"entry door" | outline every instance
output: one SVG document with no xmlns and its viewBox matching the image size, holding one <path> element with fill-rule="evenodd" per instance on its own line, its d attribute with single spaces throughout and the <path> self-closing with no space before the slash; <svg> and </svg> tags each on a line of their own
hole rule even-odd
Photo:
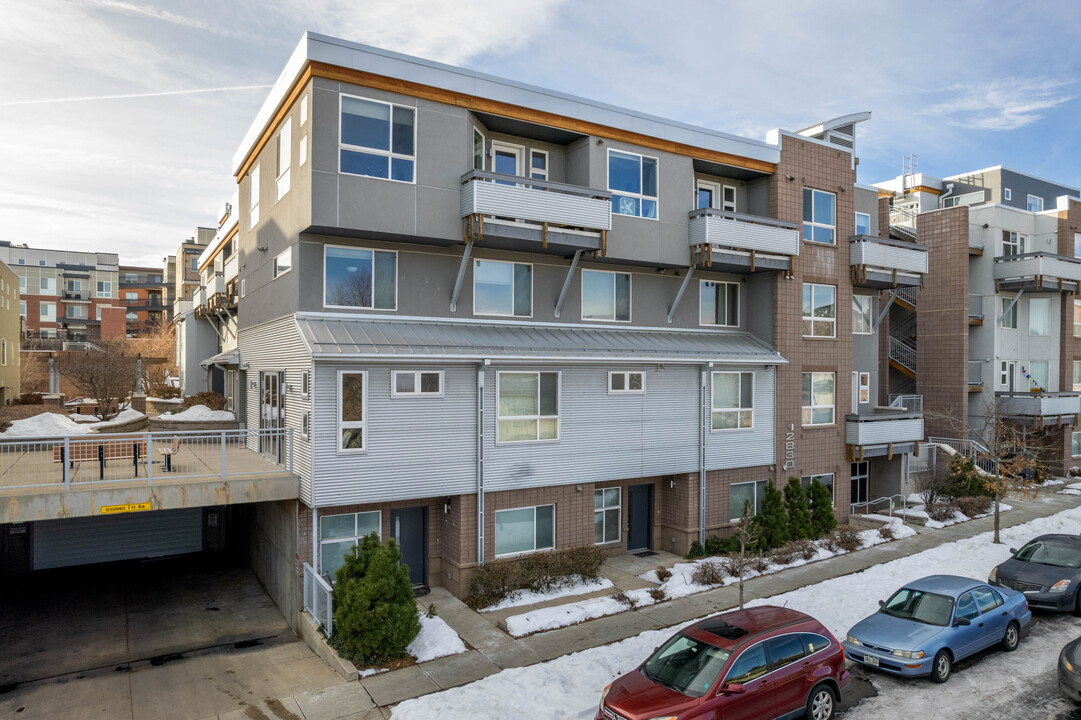
<svg viewBox="0 0 1081 720">
<path fill-rule="evenodd" d="M 264 431 L 260 435 L 260 451 L 280 463 L 284 462 L 284 445 L 282 438 L 285 414 L 284 401 L 284 372 L 278 371 L 260 373 L 260 387 L 261 391 L 260 406 L 260 429 Z"/>
<path fill-rule="evenodd" d="M 868 461 L 851 463 L 851 503 L 860 503 L 869 501 L 869 465 Z"/>
<path fill-rule="evenodd" d="M 628 517 L 629 527 L 627 537 L 627 547 L 629 552 L 652 549 L 653 485 L 646 484 L 628 487 L 627 495 L 628 501 Z"/>
<path fill-rule="evenodd" d="M 392 510 L 390 515 L 391 533 L 401 550 L 401 564 L 408 566 L 410 579 L 414 586 L 427 585 L 427 551 L 426 508 L 418 507 Z"/>
<path fill-rule="evenodd" d="M 493 156 L 492 168 L 495 173 L 517 176 L 523 176 L 523 163 L 524 149 L 519 147 L 492 142 Z"/>
</svg>

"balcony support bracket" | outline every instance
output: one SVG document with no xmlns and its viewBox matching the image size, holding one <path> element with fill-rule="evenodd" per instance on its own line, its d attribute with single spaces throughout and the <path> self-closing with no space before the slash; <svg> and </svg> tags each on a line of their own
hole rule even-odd
<svg viewBox="0 0 1081 720">
<path fill-rule="evenodd" d="M 560 318 L 561 308 L 563 303 L 571 285 L 574 273 L 582 252 L 580 249 L 575 251 L 559 296 L 554 311 L 554 317 Z"/>
<path fill-rule="evenodd" d="M 466 243 L 465 248 L 457 275 L 450 304 L 450 312 L 456 312 L 456 307 L 461 288 L 469 261 L 474 242 L 471 237 Z"/>
<path fill-rule="evenodd" d="M 1016 296 L 999 317 L 997 322 L 999 326 L 1001 326 L 1005 318 L 1014 308 L 1020 299 L 1024 292 L 1024 288 L 1018 291 Z"/>
<path fill-rule="evenodd" d="M 675 313 L 687 288 L 690 283 L 693 274 L 694 266 L 693 263 L 688 269 L 668 314 L 667 321 L 671 325 Z"/>
<path fill-rule="evenodd" d="M 217 324 L 209 317 L 210 316 L 205 314 L 201 316 L 211 325 L 214 330 L 216 334 L 222 342 L 225 342 L 224 337 L 218 328 Z"/>
<path fill-rule="evenodd" d="M 893 293 L 889 293 L 889 298 L 873 325 L 871 331 L 873 333 L 877 332 L 879 326 L 886 315 L 890 307 L 895 301 L 896 297 Z"/>
</svg>

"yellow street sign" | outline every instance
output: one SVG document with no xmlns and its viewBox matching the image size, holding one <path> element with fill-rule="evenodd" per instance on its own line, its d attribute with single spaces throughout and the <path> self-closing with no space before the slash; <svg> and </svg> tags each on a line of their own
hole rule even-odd
<svg viewBox="0 0 1081 720">
<path fill-rule="evenodd" d="M 102 515 L 107 514 L 111 514 L 131 512 L 146 511 L 151 510 L 151 502 L 133 503 L 109 506 L 101 506 L 99 511 Z"/>
</svg>

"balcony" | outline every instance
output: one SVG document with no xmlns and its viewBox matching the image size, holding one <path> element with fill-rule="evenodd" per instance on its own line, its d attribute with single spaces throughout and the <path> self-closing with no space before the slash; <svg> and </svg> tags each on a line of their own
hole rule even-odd
<svg viewBox="0 0 1081 720">
<path fill-rule="evenodd" d="M 885 456 L 892 459 L 894 454 L 913 452 L 924 436 L 923 413 L 908 412 L 904 407 L 876 407 L 872 414 L 850 414 L 846 416 L 846 442 L 850 461 L 861 461 L 869 457 Z"/>
<path fill-rule="evenodd" d="M 62 299 L 66 302 L 90 302 L 90 291 L 68 290 L 64 290 L 62 293 Z"/>
<path fill-rule="evenodd" d="M 487 247 L 567 255 L 579 250 L 606 253 L 607 232 L 611 229 L 611 193 L 607 191 L 483 171 L 474 170 L 461 177 L 460 216 L 465 219 L 466 237 Z"/>
<path fill-rule="evenodd" d="M 923 276 L 928 272 L 928 253 L 926 247 L 915 243 L 892 240 L 868 235 L 858 235 L 850 238 L 850 262 L 854 284 L 863 287 L 878 289 L 902 287 L 921 287 Z"/>
<path fill-rule="evenodd" d="M 984 320 L 983 299 L 979 294 L 969 293 L 969 303 L 968 320 L 970 325 L 978 326 L 983 325 Z"/>
<path fill-rule="evenodd" d="M 193 309 L 193 300 L 185 300 L 183 299 L 174 301 L 173 307 L 174 313 L 174 317 L 178 317 L 184 313 L 189 312 Z"/>
<path fill-rule="evenodd" d="M 970 360 L 968 363 L 968 392 L 981 392 L 984 386 L 983 373 L 983 363 L 980 361 L 974 361 Z"/>
<path fill-rule="evenodd" d="M 999 407 L 999 412 L 1006 418 L 1035 422 L 1039 424 L 1059 424 L 1072 425 L 1077 423 L 1077 415 L 1081 414 L 1081 393 L 1073 392 L 996 392 L 995 396 Z"/>
<path fill-rule="evenodd" d="M 215 273 L 207 282 L 205 286 L 206 295 L 208 298 L 225 293 L 226 282 L 223 273 Z"/>
<path fill-rule="evenodd" d="M 224 271 L 224 278 L 227 283 L 232 280 L 238 277 L 239 259 L 239 253 L 235 253 L 225 262 Z"/>
<path fill-rule="evenodd" d="M 89 272 L 96 270 L 95 266 L 78 263 L 57 262 L 56 267 L 64 277 L 85 278 L 89 278 Z"/>
<path fill-rule="evenodd" d="M 995 258 L 993 275 L 997 292 L 1011 292 L 1023 290 L 1037 292 L 1077 292 L 1081 286 L 1081 262 L 1077 259 L 1044 252 L 1036 252 Z"/>
<path fill-rule="evenodd" d="M 192 301 L 193 308 L 198 308 L 206 304 L 207 294 L 204 288 L 202 286 L 193 292 Z"/>
<path fill-rule="evenodd" d="M 797 224 L 754 215 L 705 208 L 689 212 L 689 244 L 699 252 L 699 264 L 714 270 L 726 272 L 747 273 L 780 270 L 791 272 L 793 258 L 799 254 L 800 234 Z"/>
</svg>

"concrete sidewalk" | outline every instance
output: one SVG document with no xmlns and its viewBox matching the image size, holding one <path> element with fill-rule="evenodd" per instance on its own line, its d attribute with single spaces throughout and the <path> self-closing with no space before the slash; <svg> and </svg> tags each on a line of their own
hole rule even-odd
<svg viewBox="0 0 1081 720">
<path fill-rule="evenodd" d="M 579 624 L 515 639 L 497 627 L 501 616 L 526 612 L 533 606 L 516 608 L 510 613 L 476 613 L 439 587 L 418 603 L 423 608 L 434 602 L 440 615 L 474 650 L 326 689 L 293 695 L 268 703 L 266 718 L 290 716 L 278 714 L 284 709 L 305 720 L 367 720 L 390 717 L 390 707 L 406 699 L 464 685 L 505 669 L 530 665 L 575 652 L 623 640 L 647 630 L 660 629 L 734 607 L 738 602 L 738 587 L 727 586 Z M 992 516 L 938 529 L 916 527 L 917 535 L 746 581 L 745 600 L 773 596 L 868 568 L 994 529 Z M 1009 499 L 1013 509 L 1000 515 L 1003 529 L 1081 505 L 1081 496 L 1056 494 L 1059 487 L 1047 488 L 1034 500 Z M 223 720 L 259 717 L 251 708 L 219 717 Z M 642 573 L 662 563 L 660 557 L 650 557 L 640 564 Z M 622 559 L 621 572 L 609 574 L 631 577 L 629 567 L 638 563 Z M 611 594 L 616 589 L 610 588 L 598 594 Z M 673 555 L 662 560 L 671 565 Z M 565 603 L 580 598 L 564 598 Z"/>
</svg>

